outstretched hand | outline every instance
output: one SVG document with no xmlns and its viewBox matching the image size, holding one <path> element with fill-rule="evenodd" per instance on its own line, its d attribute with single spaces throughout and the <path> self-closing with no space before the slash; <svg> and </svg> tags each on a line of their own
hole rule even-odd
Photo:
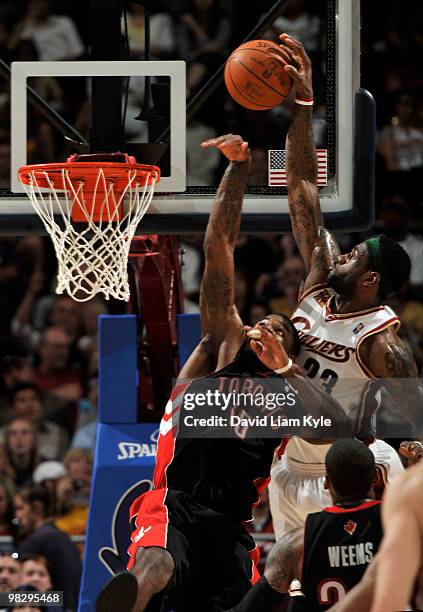
<svg viewBox="0 0 423 612">
<path fill-rule="evenodd" d="M 204 148 L 216 147 L 230 162 L 249 162 L 251 159 L 251 152 L 248 145 L 248 142 L 245 142 L 241 136 L 232 134 L 228 134 L 222 136 L 204 141 L 201 145 Z"/>
<path fill-rule="evenodd" d="M 258 325 L 253 328 L 248 326 L 244 327 L 250 340 L 250 347 L 265 366 L 272 370 L 276 370 L 286 366 L 288 364 L 289 358 L 279 338 L 271 325 L 267 321 L 263 321 Z"/>
<path fill-rule="evenodd" d="M 307 54 L 302 43 L 298 41 L 291 36 L 284 33 L 279 36 L 281 43 L 280 47 L 290 55 L 293 65 L 286 64 L 285 69 L 294 82 L 296 90 L 296 95 L 306 99 L 313 98 L 312 75 L 312 67 L 310 59 Z"/>
</svg>

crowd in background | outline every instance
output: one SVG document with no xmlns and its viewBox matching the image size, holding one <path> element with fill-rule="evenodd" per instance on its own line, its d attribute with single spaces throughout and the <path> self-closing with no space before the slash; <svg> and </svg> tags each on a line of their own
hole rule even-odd
<svg viewBox="0 0 423 612">
<path fill-rule="evenodd" d="M 54 294 L 55 255 L 46 237 L 0 237 L 0 536 L 11 536 L 13 544 L 0 544 L 0 591 L 30 585 L 44 591 L 52 587 L 67 592 L 66 608 L 74 610 L 81 567 L 80 550 L 66 537 L 85 534 L 96 429 L 97 377 L 96 315 L 124 311 L 122 304 L 105 303 L 100 297 L 84 304 Z M 400 334 L 413 352 L 421 373 L 423 364 L 423 200 L 420 184 L 423 166 L 423 85 L 418 59 L 422 52 L 423 40 L 419 26 L 423 21 L 422 4 L 411 0 L 398 1 L 385 1 L 383 20 L 377 3 L 362 3 L 363 47 L 362 84 L 374 93 L 378 105 L 377 220 L 371 232 L 383 232 L 403 245 L 412 259 L 412 276 L 406 288 L 389 302 L 402 320 Z M 188 63 L 187 97 L 194 95 L 274 2 L 265 0 L 246 11 L 244 3 L 233 0 L 165 0 L 155 5 L 151 22 L 152 56 L 156 59 L 186 59 Z M 3 0 L 0 9 L 0 58 L 7 62 L 18 61 L 89 59 L 90 25 L 85 4 L 67 1 L 27 0 Z M 270 311 L 293 314 L 304 269 L 291 235 L 240 235 L 236 250 L 236 303 L 245 323 L 254 324 Z M 188 125 L 189 185 L 206 185 L 220 177 L 220 156 L 196 157 L 199 141 L 221 133 L 239 131 L 253 146 L 253 165 L 249 185 L 266 185 L 267 148 L 282 148 L 281 139 L 289 124 L 291 108 L 288 104 L 264 114 L 244 111 L 218 92 Z M 323 2 L 297 0 L 263 37 L 276 37 L 277 32 L 288 32 L 302 40 L 314 63 L 316 100 L 314 126 L 317 145 L 325 145 L 325 47 Z M 82 133 L 89 134 L 89 106 L 86 80 L 46 77 L 29 80 L 36 92 Z M 36 109 L 30 109 L 28 124 L 28 163 L 63 160 L 71 151 L 70 146 Z M 187 311 L 197 311 L 202 268 L 202 235 L 183 237 L 184 265 L 182 269 Z M 131 59 L 143 59 L 145 22 L 141 4 L 129 3 L 126 28 L 122 21 L 122 58 L 128 55 L 127 35 Z M 0 78 L 0 188 L 9 187 L 10 125 L 9 83 Z M 125 129 L 128 139 L 138 139 L 143 128 L 134 119 L 143 101 L 143 79 L 130 79 Z M 265 499 L 256 510 L 255 531 L 271 531 L 271 518 Z M 360 237 L 345 234 L 337 237 L 345 251 Z"/>
</svg>

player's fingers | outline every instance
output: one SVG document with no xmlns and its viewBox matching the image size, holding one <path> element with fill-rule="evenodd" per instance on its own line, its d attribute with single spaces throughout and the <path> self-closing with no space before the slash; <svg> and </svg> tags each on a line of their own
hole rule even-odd
<svg viewBox="0 0 423 612">
<path fill-rule="evenodd" d="M 294 81 L 300 80 L 301 76 L 299 72 L 298 69 L 291 65 L 288 64 L 284 66 L 285 71 L 291 76 Z"/>
<path fill-rule="evenodd" d="M 412 458 L 415 456 L 415 452 L 410 449 L 409 447 L 401 446 L 399 450 L 399 453 L 403 456 L 407 458 Z"/>
<path fill-rule="evenodd" d="M 221 144 L 222 140 L 226 137 L 221 137 L 217 138 L 213 138 L 202 142 L 201 145 L 204 148 L 213 147 L 217 147 Z"/>
<path fill-rule="evenodd" d="M 225 145 L 230 146 L 236 146 L 241 147 L 243 146 L 245 141 L 244 140 L 240 135 L 235 135 L 231 134 L 227 136 L 226 135 L 224 142 Z"/>
<path fill-rule="evenodd" d="M 205 141 L 205 145 L 206 144 L 213 146 L 218 146 L 225 142 L 226 140 L 231 138 L 234 135 L 230 134 L 225 134 L 227 135 L 222 135 L 218 137 L 212 138 Z"/>
<path fill-rule="evenodd" d="M 251 348 L 258 357 L 263 351 L 263 345 L 260 341 L 253 339 L 252 341 L 251 339 L 250 346 Z"/>
<path fill-rule="evenodd" d="M 310 60 L 306 52 L 302 43 L 289 35 L 285 34 L 280 35 L 280 40 L 288 47 L 292 49 L 295 53 L 299 55 L 302 60 L 307 64 L 311 64 Z"/>
</svg>

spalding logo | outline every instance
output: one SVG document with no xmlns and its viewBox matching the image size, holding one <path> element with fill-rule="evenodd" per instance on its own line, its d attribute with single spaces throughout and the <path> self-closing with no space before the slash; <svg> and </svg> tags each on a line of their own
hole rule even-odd
<svg viewBox="0 0 423 612">
<path fill-rule="evenodd" d="M 141 457 L 147 457 L 156 456 L 157 452 L 157 442 L 159 434 L 159 430 L 157 429 L 152 433 L 150 437 L 151 443 L 122 442 L 118 443 L 119 453 L 117 457 L 118 460 L 122 460 L 133 459 Z"/>
</svg>

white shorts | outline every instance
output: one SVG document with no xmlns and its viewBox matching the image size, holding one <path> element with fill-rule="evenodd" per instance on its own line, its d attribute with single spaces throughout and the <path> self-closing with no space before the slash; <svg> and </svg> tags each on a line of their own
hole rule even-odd
<svg viewBox="0 0 423 612">
<path fill-rule="evenodd" d="M 308 514 L 320 511 L 333 503 L 328 491 L 324 489 L 325 469 L 324 463 L 308 463 L 293 459 L 289 454 L 289 443 L 285 453 L 273 466 L 271 472 L 271 480 L 269 484 L 269 499 L 276 541 L 289 531 L 302 527 Z M 393 448 L 381 440 L 377 440 L 369 446 L 375 456 L 375 462 L 382 467 L 387 482 L 403 470 L 399 456 Z M 322 446 L 318 451 L 323 451 Z M 330 447 L 323 447 L 327 450 Z"/>
</svg>

